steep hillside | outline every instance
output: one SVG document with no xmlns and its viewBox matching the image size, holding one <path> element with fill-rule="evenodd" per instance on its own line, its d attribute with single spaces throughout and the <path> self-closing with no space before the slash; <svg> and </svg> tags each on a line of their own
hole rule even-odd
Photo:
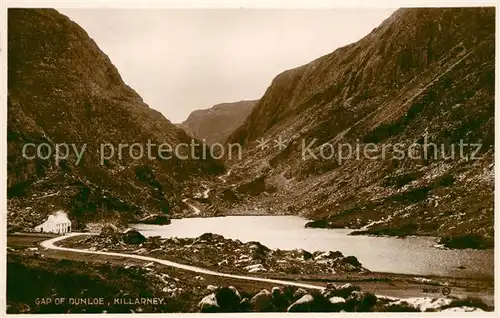
<svg viewBox="0 0 500 318">
<path fill-rule="evenodd" d="M 180 127 L 184 129 L 187 133 L 200 140 L 205 139 L 209 144 L 222 143 L 242 124 L 251 112 L 257 101 L 240 101 L 238 102 L 218 104 L 209 109 L 197 110 L 192 112 L 184 122 L 178 125 Z"/>
<path fill-rule="evenodd" d="M 223 170 L 223 166 L 213 160 L 178 159 L 175 155 L 170 159 L 159 159 L 157 149 L 153 147 L 151 159 L 145 152 L 142 157 L 140 147 L 146 152 L 148 140 L 153 144 L 167 143 L 174 146 L 181 142 L 189 143 L 191 138 L 156 111 L 148 107 L 137 93 L 123 82 L 117 70 L 108 58 L 82 28 L 54 10 L 48 9 L 9 9 L 8 16 L 8 218 L 9 229 L 29 228 L 40 222 L 51 212 L 61 208 L 68 211 L 77 228 L 86 222 L 105 218 L 135 220 L 152 215 L 170 213 L 182 208 L 181 195 L 188 178 L 202 178 Z M 47 144 L 42 153 L 44 157 L 49 146 L 53 155 L 47 158 L 26 159 L 22 155 L 23 146 L 28 143 Z M 59 161 L 54 158 L 55 146 L 62 143 L 69 144 L 70 156 Z M 115 156 L 101 161 L 101 144 L 111 143 L 115 149 Z M 119 143 L 131 145 L 137 143 L 142 146 L 123 148 L 121 159 L 118 155 Z M 86 143 L 86 148 L 79 163 L 73 149 L 73 144 L 79 152 Z M 110 145 L 103 149 L 106 155 L 111 155 Z M 34 155 L 34 147 L 29 149 L 29 156 Z"/>
<path fill-rule="evenodd" d="M 495 8 L 432 8 L 428 9 L 400 9 L 360 41 L 341 48 L 310 63 L 278 75 L 242 126 L 227 141 L 245 145 L 244 160 L 234 162 L 227 184 L 238 184 L 234 187 L 223 185 L 219 192 L 224 205 L 232 207 L 242 201 L 241 209 L 263 209 L 271 213 L 289 213 L 302 215 L 318 220 L 310 226 L 361 228 L 369 233 L 395 235 L 476 235 L 492 243 L 493 231 L 493 186 L 495 23 Z M 462 156 L 459 149 L 460 140 L 465 144 L 482 144 L 475 156 L 483 159 L 470 159 L 477 147 L 465 147 Z M 451 148 L 455 146 L 455 158 L 450 158 Z M 350 146 L 353 152 L 352 156 L 345 158 Z M 280 137 L 286 146 L 278 148 Z M 354 153 L 359 146 L 360 156 Z M 268 141 L 264 148 L 261 141 Z"/>
</svg>

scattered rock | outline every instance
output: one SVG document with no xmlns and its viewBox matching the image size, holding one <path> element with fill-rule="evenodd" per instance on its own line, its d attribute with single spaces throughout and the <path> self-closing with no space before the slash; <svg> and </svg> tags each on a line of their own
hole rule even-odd
<svg viewBox="0 0 500 318">
<path fill-rule="evenodd" d="M 223 269 L 217 268 L 217 270 L 240 274 L 244 272 L 251 273 L 270 272 L 291 274 L 312 275 L 339 273 L 350 271 L 357 271 L 361 272 L 367 270 L 360 266 L 355 266 L 345 262 L 341 252 L 317 252 L 311 253 L 304 250 L 272 250 L 257 242 L 243 243 L 237 240 L 226 239 L 222 236 L 210 233 L 206 233 L 196 238 L 173 238 L 165 239 L 157 236 L 145 238 L 135 230 L 130 229 L 124 233 L 116 233 L 112 235 L 102 235 L 82 238 L 75 244 L 82 248 L 92 249 L 96 251 L 117 250 L 139 254 L 150 255 L 154 257 L 165 258 L 175 257 L 180 262 L 189 262 L 200 267 L 223 267 Z M 347 258 L 348 262 L 356 263 L 353 258 Z"/>
<path fill-rule="evenodd" d="M 340 251 L 334 251 L 322 252 L 316 251 L 318 252 L 314 252 L 313 255 L 315 260 L 330 259 L 336 259 L 344 256 L 343 255 Z"/>
<path fill-rule="evenodd" d="M 211 295 L 206 296 L 199 302 L 198 307 L 200 308 L 200 312 L 207 313 L 214 313 L 219 311 L 220 309 L 219 305 L 218 305 L 215 293 L 209 294 Z"/>
<path fill-rule="evenodd" d="M 300 248 L 299 253 L 303 256 L 301 257 L 305 260 L 309 260 L 313 258 L 313 254 L 305 250 L 301 249 Z"/>
<path fill-rule="evenodd" d="M 360 291 L 354 290 L 349 296 L 346 300 L 346 303 L 344 308 L 348 311 L 355 312 L 371 312 L 377 301 L 377 297 L 371 293 L 364 293 Z"/>
<path fill-rule="evenodd" d="M 137 245 L 145 242 L 147 240 L 146 239 L 141 233 L 133 229 L 128 231 L 123 235 L 123 242 L 127 244 Z"/>
<path fill-rule="evenodd" d="M 309 294 L 306 294 L 289 306 L 287 310 L 289 312 L 311 312 L 313 308 L 312 308 L 314 300 L 313 296 Z"/>
<path fill-rule="evenodd" d="M 346 300 L 344 298 L 335 296 L 328 299 L 328 300 L 331 305 L 331 311 L 335 312 L 339 312 L 344 309 L 344 305 L 346 302 Z"/>
<path fill-rule="evenodd" d="M 239 293 L 236 288 L 232 287 L 223 287 L 219 289 L 215 292 L 215 295 L 217 303 L 220 307 L 222 312 L 230 312 L 237 311 L 239 308 L 241 300 L 241 297 Z"/>
<path fill-rule="evenodd" d="M 229 286 L 228 288 L 234 291 L 234 292 L 238 297 L 241 301 L 241 296 L 238 290 L 233 286 Z"/>
<path fill-rule="evenodd" d="M 483 312 L 485 311 L 479 308 L 473 307 L 461 306 L 463 307 L 454 307 L 445 309 L 440 312 Z"/>
<path fill-rule="evenodd" d="M 344 303 L 347 301 L 343 298 L 341 297 L 337 297 L 335 296 L 330 298 L 329 297 L 329 302 L 333 304 Z"/>
<path fill-rule="evenodd" d="M 215 291 L 219 288 L 217 286 L 213 285 L 207 285 L 207 289 L 211 291 Z"/>
<path fill-rule="evenodd" d="M 361 290 L 359 286 L 353 285 L 349 283 L 343 285 L 342 286 L 333 292 L 333 295 L 347 299 L 353 291 L 359 291 Z"/>
<path fill-rule="evenodd" d="M 335 284 L 330 282 L 331 283 L 327 283 L 326 287 L 321 292 L 321 293 L 325 298 L 329 298 L 334 297 L 335 291 L 336 291 L 340 288 Z"/>
<path fill-rule="evenodd" d="M 250 265 L 245 267 L 245 271 L 246 269 L 249 273 L 260 272 L 264 272 L 268 270 L 261 264 L 253 264 L 255 265 Z"/>
<path fill-rule="evenodd" d="M 218 240 L 222 240 L 225 238 L 221 235 L 210 233 L 205 233 L 198 237 L 199 241 L 205 241 L 209 242 Z"/>
<path fill-rule="evenodd" d="M 148 247 L 152 249 L 156 249 L 161 247 L 162 245 L 162 240 L 160 236 L 152 236 L 154 237 L 149 237 L 147 240 Z"/>
</svg>

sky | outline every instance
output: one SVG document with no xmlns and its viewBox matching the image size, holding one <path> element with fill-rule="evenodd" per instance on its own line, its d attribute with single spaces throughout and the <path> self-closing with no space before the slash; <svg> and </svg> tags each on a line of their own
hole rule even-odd
<svg viewBox="0 0 500 318">
<path fill-rule="evenodd" d="M 369 8 L 365 9 L 341 8 L 333 9 L 143 9 L 80 8 L 76 9 L 58 9 L 86 30 L 89 35 L 108 56 L 119 71 L 124 81 L 138 93 L 150 107 L 159 111 L 173 123 L 183 122 L 193 110 L 209 108 L 220 103 L 261 98 L 274 77 L 283 71 L 305 64 L 338 48 L 358 40 L 370 32 L 396 9 Z"/>
</svg>

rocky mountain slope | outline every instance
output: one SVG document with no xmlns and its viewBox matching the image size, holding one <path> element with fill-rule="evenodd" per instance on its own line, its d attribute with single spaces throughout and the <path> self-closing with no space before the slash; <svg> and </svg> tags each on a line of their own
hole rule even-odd
<svg viewBox="0 0 500 318">
<path fill-rule="evenodd" d="M 200 140 L 205 139 L 209 144 L 222 143 L 242 124 L 251 112 L 257 101 L 240 101 L 238 102 L 218 104 L 209 109 L 197 110 L 192 112 L 184 122 L 178 125 L 179 127 L 183 129 L 192 136 Z"/>
<path fill-rule="evenodd" d="M 56 11 L 49 9 L 9 9 L 8 16 L 8 222 L 10 229 L 26 229 L 38 224 L 53 210 L 62 209 L 68 210 L 76 228 L 87 221 L 104 218 L 134 220 L 182 209 L 181 194 L 190 179 L 203 178 L 223 170 L 223 165 L 213 160 L 195 160 L 188 155 L 187 161 L 172 155 L 170 160 L 158 157 L 158 147 L 151 146 L 152 157 L 147 156 L 147 143 L 156 144 L 167 143 L 173 147 L 182 142 L 190 143 L 191 138 L 156 111 L 148 107 L 134 90 L 125 84 L 113 64 L 81 27 Z M 33 143 L 27 154 L 34 157 L 35 146 L 45 143 L 41 153 L 44 158 L 27 159 L 23 157 L 23 145 Z M 67 143 L 70 149 L 59 146 L 62 155 L 69 151 L 69 157 L 57 159 L 53 156 L 56 146 Z M 80 152 L 85 144 L 86 148 L 79 162 L 73 146 Z M 118 144 L 127 144 L 119 158 Z M 111 147 L 116 150 L 111 158 Z M 49 148 L 53 153 L 46 157 Z M 102 149 L 101 144 L 111 144 Z M 101 154 L 108 156 L 103 161 Z"/>
<path fill-rule="evenodd" d="M 232 163 L 231 175 L 218 191 L 222 204 L 233 209 L 237 206 L 242 210 L 265 210 L 269 213 L 288 213 L 302 215 L 317 220 L 310 226 L 355 228 L 374 234 L 401 235 L 469 235 L 481 238 L 487 246 L 493 242 L 494 123 L 495 8 L 399 9 L 363 39 L 300 67 L 283 72 L 276 77 L 245 122 L 229 138 L 228 143 L 241 143 L 246 147 L 243 160 Z M 475 145 L 464 147 L 460 153 L 460 143 Z M 353 155 L 347 156 L 350 145 Z"/>
</svg>

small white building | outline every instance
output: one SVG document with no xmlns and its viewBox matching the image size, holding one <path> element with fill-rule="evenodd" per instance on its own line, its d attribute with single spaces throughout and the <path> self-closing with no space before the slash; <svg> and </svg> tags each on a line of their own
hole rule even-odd
<svg viewBox="0 0 500 318">
<path fill-rule="evenodd" d="M 71 231 L 71 222 L 68 218 L 66 213 L 63 211 L 57 211 L 48 217 L 45 222 L 35 227 L 35 232 L 48 233 L 63 234 L 67 233 Z"/>
</svg>

